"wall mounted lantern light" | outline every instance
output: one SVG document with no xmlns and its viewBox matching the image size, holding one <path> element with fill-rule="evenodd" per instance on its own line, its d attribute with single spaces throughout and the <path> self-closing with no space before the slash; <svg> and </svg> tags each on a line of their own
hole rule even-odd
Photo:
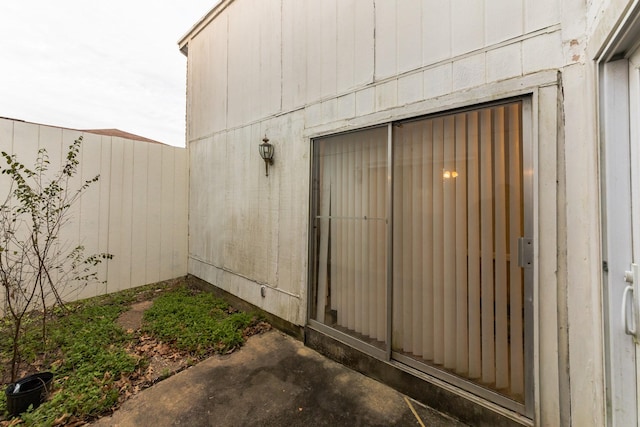
<svg viewBox="0 0 640 427">
<path fill-rule="evenodd" d="M 268 168 L 271 163 L 272 166 L 273 162 L 274 146 L 269 143 L 269 139 L 265 136 L 263 139 L 263 143 L 259 145 L 259 152 L 262 158 L 265 162 L 265 169 L 266 173 L 265 176 L 268 176 Z"/>
</svg>

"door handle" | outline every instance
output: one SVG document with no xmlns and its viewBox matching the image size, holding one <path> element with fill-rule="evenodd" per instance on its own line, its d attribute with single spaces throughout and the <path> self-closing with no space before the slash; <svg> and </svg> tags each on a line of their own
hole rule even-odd
<svg viewBox="0 0 640 427">
<path fill-rule="evenodd" d="M 639 337 L 637 328 L 640 323 L 640 292 L 636 292 L 634 285 L 640 281 L 640 266 L 637 264 L 631 264 L 631 271 L 625 271 L 624 280 L 630 284 L 626 286 L 623 292 L 621 316 L 622 316 L 622 323 L 625 333 L 634 337 L 634 341 L 638 342 Z M 632 307 L 631 316 L 629 316 L 628 309 L 630 305 L 627 300 L 630 293 L 632 296 Z M 629 325 L 629 320 L 631 320 L 631 325 Z"/>
<path fill-rule="evenodd" d="M 630 292 L 634 294 L 634 288 L 630 285 L 625 287 L 623 294 L 621 315 L 622 317 L 622 324 L 627 335 L 631 335 L 636 337 L 635 309 L 635 306 L 632 312 L 632 327 L 629 326 L 629 317 L 627 311 L 628 305 L 627 301 L 627 297 Z"/>
</svg>

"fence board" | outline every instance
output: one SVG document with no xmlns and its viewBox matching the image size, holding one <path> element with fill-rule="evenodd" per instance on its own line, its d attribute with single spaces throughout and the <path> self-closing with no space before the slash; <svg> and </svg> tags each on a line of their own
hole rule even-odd
<svg viewBox="0 0 640 427">
<path fill-rule="evenodd" d="M 72 210 L 72 220 L 65 228 L 61 237 L 67 240 L 66 246 L 73 247 L 82 244 L 87 248 L 87 253 L 110 252 L 115 258 L 99 268 L 100 280 L 107 280 L 107 284 L 89 287 L 83 291 L 68 295 L 69 299 L 83 298 L 138 286 L 157 281 L 183 276 L 187 274 L 187 223 L 188 159 L 184 148 L 165 146 L 158 144 L 6 119 L 0 119 L 0 151 L 16 154 L 19 160 L 29 166 L 33 165 L 39 148 L 47 148 L 52 172 L 58 170 L 68 148 L 81 134 L 84 138 L 78 174 L 73 182 L 74 187 L 99 173 L 100 181 L 91 186 L 80 202 Z M 0 178 L 0 198 L 4 199 L 9 190 L 3 174 Z M 0 316 L 5 305 L 0 301 Z"/>
</svg>

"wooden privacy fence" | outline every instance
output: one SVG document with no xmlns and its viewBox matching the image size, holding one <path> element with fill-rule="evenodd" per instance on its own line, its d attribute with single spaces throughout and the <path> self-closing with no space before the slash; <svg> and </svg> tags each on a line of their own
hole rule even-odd
<svg viewBox="0 0 640 427">
<path fill-rule="evenodd" d="M 71 220 L 63 229 L 59 240 L 71 246 L 84 245 L 87 254 L 106 252 L 113 254 L 115 258 L 99 266 L 99 280 L 106 280 L 106 284 L 93 285 L 71 295 L 67 295 L 67 300 L 76 300 L 178 277 L 187 274 L 188 158 L 186 149 L 161 144 L 35 124 L 0 118 L 0 151 L 16 154 L 18 160 L 28 167 L 34 164 L 39 149 L 46 148 L 50 162 L 50 170 L 57 171 L 72 142 L 82 135 L 83 139 L 75 188 L 82 182 L 100 174 L 99 182 L 93 184 L 72 209 Z M 4 200 L 9 190 L 9 178 L 0 174 L 0 197 Z"/>
</svg>

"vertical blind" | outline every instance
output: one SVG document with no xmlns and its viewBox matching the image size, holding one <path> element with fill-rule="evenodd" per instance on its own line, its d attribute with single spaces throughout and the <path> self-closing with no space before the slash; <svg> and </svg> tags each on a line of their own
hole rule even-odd
<svg viewBox="0 0 640 427">
<path fill-rule="evenodd" d="M 402 124 L 394 127 L 394 183 L 393 348 L 492 388 L 520 401 L 524 400 L 523 307 L 523 271 L 511 257 L 512 248 L 517 248 L 517 239 L 523 235 L 521 132 L 521 105 L 517 104 L 496 107 Z"/>
<path fill-rule="evenodd" d="M 517 401 L 524 402 L 524 274 L 516 261 L 517 239 L 523 235 L 522 136 L 522 110 L 520 102 L 393 125 L 393 212 L 392 319 L 391 343 L 393 351 L 492 389 Z M 316 320 L 368 341 L 386 342 L 387 284 L 387 130 L 382 128 L 323 138 L 315 142 L 316 199 L 315 226 L 315 286 L 313 316 Z"/>
<path fill-rule="evenodd" d="M 319 321 L 353 333 L 374 343 L 386 341 L 387 315 L 386 281 L 387 271 L 387 185 L 387 128 L 376 128 L 323 139 L 315 143 L 315 157 L 319 174 L 318 186 L 319 190 L 318 213 L 316 217 L 318 253 L 317 262 L 317 281 L 315 318 Z"/>
</svg>

